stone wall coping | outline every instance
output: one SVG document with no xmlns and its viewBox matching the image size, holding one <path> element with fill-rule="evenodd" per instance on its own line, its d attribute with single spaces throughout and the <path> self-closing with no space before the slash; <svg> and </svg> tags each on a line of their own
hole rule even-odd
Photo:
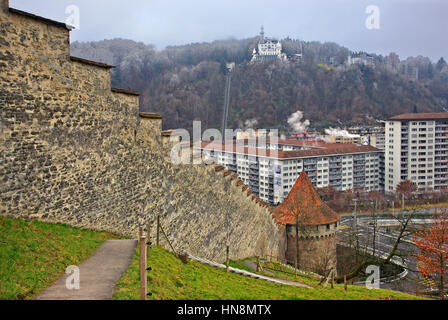
<svg viewBox="0 0 448 320">
<path fill-rule="evenodd" d="M 144 112 L 140 112 L 139 115 L 141 118 L 150 119 L 157 119 L 162 120 L 163 118 L 160 114 L 154 113 Z"/>
<path fill-rule="evenodd" d="M 140 93 L 134 91 L 122 89 L 116 88 L 111 88 L 111 91 L 115 93 L 119 93 L 131 95 L 138 96 L 140 96 Z"/>
<path fill-rule="evenodd" d="M 12 8 L 9 8 L 9 12 L 18 15 L 25 16 L 32 19 L 37 20 L 46 24 L 64 28 L 70 31 L 74 28 L 70 26 L 69 26 L 65 23 L 53 20 L 43 17 L 32 14 L 27 12 Z"/>
<path fill-rule="evenodd" d="M 225 168 L 223 166 L 219 165 L 215 167 L 215 172 L 220 172 L 225 170 Z"/>
<path fill-rule="evenodd" d="M 110 65 L 103 63 L 95 61 L 88 60 L 86 59 L 73 56 L 70 56 L 70 60 L 73 61 L 95 66 L 108 69 L 115 68 L 115 66 Z"/>
<path fill-rule="evenodd" d="M 171 137 L 175 132 L 176 134 L 176 130 L 172 129 L 168 129 L 170 130 L 163 130 L 162 132 L 162 136 L 165 137 Z M 177 134 L 176 136 L 178 136 Z"/>
</svg>

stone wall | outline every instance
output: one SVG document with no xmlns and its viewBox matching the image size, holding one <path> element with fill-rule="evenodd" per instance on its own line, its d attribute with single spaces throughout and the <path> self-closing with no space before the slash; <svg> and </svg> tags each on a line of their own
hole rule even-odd
<svg viewBox="0 0 448 320">
<path fill-rule="evenodd" d="M 315 227 L 309 227 L 309 229 L 299 230 L 299 249 L 297 252 L 297 233 L 296 226 L 290 225 L 286 226 L 287 247 L 286 254 L 286 260 L 291 264 L 295 264 L 296 253 L 298 258 L 298 264 L 300 269 L 314 272 L 323 275 L 333 268 L 337 267 L 337 244 L 336 233 L 338 229 L 333 223 L 328 231 L 325 225 L 317 226 L 320 228 L 316 232 Z"/>
<path fill-rule="evenodd" d="M 139 114 L 138 96 L 131 92 L 110 88 L 110 66 L 71 58 L 69 51 L 69 30 L 62 24 L 14 10 L 7 10 L 7 0 L 0 0 L 0 161 L 0 215 L 67 224 L 80 227 L 113 232 L 132 237 L 136 236 L 138 226 L 143 224 L 150 218 L 153 222 L 159 214 L 163 225 L 176 248 L 198 256 L 222 262 L 225 258 L 225 245 L 230 242 L 232 260 L 266 253 L 283 256 L 285 250 L 285 230 L 274 221 L 270 208 L 250 193 L 238 178 L 217 165 L 172 165 L 169 160 L 171 144 L 162 142 L 160 116 L 152 114 Z"/>
</svg>

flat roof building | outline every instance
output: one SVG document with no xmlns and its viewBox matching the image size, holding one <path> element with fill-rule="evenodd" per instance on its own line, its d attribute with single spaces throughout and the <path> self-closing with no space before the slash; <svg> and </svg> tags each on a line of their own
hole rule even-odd
<svg viewBox="0 0 448 320">
<path fill-rule="evenodd" d="M 386 122 L 385 172 L 385 192 L 394 192 L 400 182 L 407 180 L 414 182 L 420 191 L 440 191 L 448 188 L 448 113 L 409 113 L 393 117 Z"/>
<path fill-rule="evenodd" d="M 318 188 L 332 186 L 341 191 L 361 187 L 367 191 L 380 190 L 380 162 L 382 151 L 371 146 L 360 146 L 349 144 L 334 144 L 321 142 L 298 140 L 282 140 L 274 141 L 268 140 L 264 146 L 256 146 L 256 142 L 245 140 L 223 144 L 204 142 L 195 144 L 194 149 L 202 152 L 204 156 L 234 172 L 251 188 L 252 192 L 271 205 L 277 205 L 283 202 L 296 182 L 301 172 L 306 172 L 313 185 Z"/>
</svg>

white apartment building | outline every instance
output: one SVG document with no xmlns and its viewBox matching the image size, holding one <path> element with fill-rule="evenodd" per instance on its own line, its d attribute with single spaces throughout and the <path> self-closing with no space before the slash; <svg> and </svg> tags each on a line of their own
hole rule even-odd
<svg viewBox="0 0 448 320">
<path fill-rule="evenodd" d="M 403 114 L 389 119 L 386 123 L 385 173 L 385 192 L 394 192 L 401 181 L 409 180 L 415 183 L 420 191 L 425 191 L 432 190 L 439 191 L 448 188 L 448 113 L 417 113 L 413 114 Z"/>
<path fill-rule="evenodd" d="M 293 140 L 280 140 L 277 147 L 272 144 L 265 148 L 255 148 L 246 142 L 243 147 L 225 148 L 221 145 L 203 142 L 200 146 L 196 145 L 195 150 L 200 150 L 208 157 L 238 175 L 252 191 L 264 201 L 272 205 L 278 205 L 287 197 L 302 171 L 306 171 L 314 186 L 318 188 L 332 186 L 341 191 L 361 187 L 368 191 L 373 190 L 380 190 L 380 159 L 382 151 L 370 146 L 362 146 L 308 142 Z"/>
</svg>

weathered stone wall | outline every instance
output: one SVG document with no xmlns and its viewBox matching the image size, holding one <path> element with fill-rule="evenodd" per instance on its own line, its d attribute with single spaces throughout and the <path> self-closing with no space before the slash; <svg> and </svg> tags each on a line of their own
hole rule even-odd
<svg viewBox="0 0 448 320">
<path fill-rule="evenodd" d="M 337 227 L 333 224 L 328 232 L 325 225 L 319 226 L 319 230 L 315 231 L 313 226 L 310 230 L 299 230 L 299 249 L 297 252 L 297 247 L 296 226 L 287 225 L 286 229 L 287 243 L 286 258 L 289 263 L 294 264 L 297 253 L 299 269 L 315 272 L 319 274 L 324 274 L 337 266 L 337 241 L 336 237 Z"/>
<path fill-rule="evenodd" d="M 68 224 L 75 226 L 108 231 L 134 237 L 137 233 L 137 228 L 149 218 L 154 222 L 159 214 L 164 227 L 176 248 L 201 257 L 222 261 L 225 257 L 225 247 L 228 241 L 231 248 L 231 258 L 235 259 L 267 253 L 283 255 L 285 251 L 285 230 L 273 220 L 271 210 L 249 193 L 240 180 L 216 165 L 187 165 L 175 166 L 170 163 L 170 144 L 161 142 L 161 117 L 145 114 L 139 117 L 138 96 L 111 89 L 109 67 L 71 59 L 69 52 L 69 32 L 64 26 L 13 11 L 0 9 L 0 215 Z M 7 8 L 7 1 L 0 0 L 2 8 Z"/>
</svg>

